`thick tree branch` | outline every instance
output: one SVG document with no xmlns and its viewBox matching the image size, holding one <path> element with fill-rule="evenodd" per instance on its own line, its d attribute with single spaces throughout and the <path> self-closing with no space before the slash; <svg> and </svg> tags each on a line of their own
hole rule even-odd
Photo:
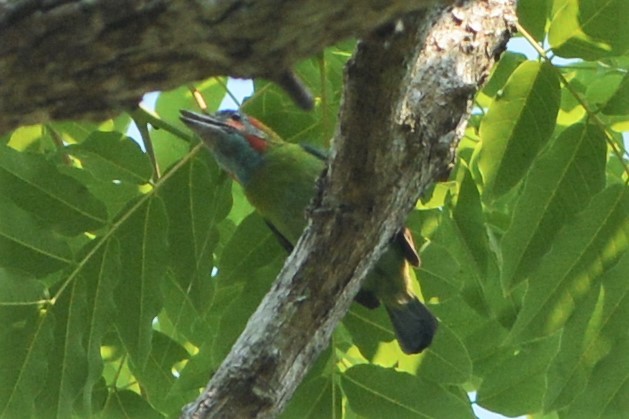
<svg viewBox="0 0 629 419">
<path fill-rule="evenodd" d="M 38 123 L 53 119 L 104 119 L 109 115 L 133 107 L 146 91 L 165 90 L 193 81 L 217 75 L 279 79 L 296 61 L 314 55 L 328 45 L 347 37 L 363 34 L 401 14 L 424 7 L 435 0 L 170 0 L 45 0 L 0 1 L 0 134 L 19 125 Z"/>
<path fill-rule="evenodd" d="M 363 277 L 383 249 L 388 239 L 400 226 L 422 191 L 446 174 L 453 158 L 453 150 L 464 129 L 475 91 L 487 76 L 493 63 L 505 46 L 515 22 L 515 0 L 480 0 L 452 10 L 434 10 L 424 17 L 414 15 L 404 19 L 401 27 L 384 29 L 362 41 L 346 69 L 346 84 L 340 124 L 328 169 L 320 183 L 320 193 L 312 207 L 310 224 L 272 289 L 249 321 L 246 328 L 200 398 L 186 409 L 184 417 L 270 417 L 280 412 L 320 352 L 327 346 L 334 327 L 347 311 Z"/>
</svg>

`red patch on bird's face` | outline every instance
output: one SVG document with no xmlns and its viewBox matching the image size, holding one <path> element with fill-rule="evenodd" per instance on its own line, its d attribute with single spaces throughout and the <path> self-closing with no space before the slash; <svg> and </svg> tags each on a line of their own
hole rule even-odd
<svg viewBox="0 0 629 419">
<path fill-rule="evenodd" d="M 247 133 L 247 127 L 239 120 L 229 119 L 225 122 L 242 134 L 249 143 L 253 149 L 259 152 L 264 152 L 268 147 L 268 143 L 263 139 L 256 135 Z M 261 122 L 253 118 L 249 118 L 248 120 L 251 125 L 262 132 L 264 132 L 264 128 L 266 128 Z"/>
<path fill-rule="evenodd" d="M 268 146 L 268 142 L 264 140 L 257 136 L 253 135 L 249 134 L 251 135 L 245 135 L 245 137 L 253 149 L 259 152 L 265 152 Z"/>
</svg>

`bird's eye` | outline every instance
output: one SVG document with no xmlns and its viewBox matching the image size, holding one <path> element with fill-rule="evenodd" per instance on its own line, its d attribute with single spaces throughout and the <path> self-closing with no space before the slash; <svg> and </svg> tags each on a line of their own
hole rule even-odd
<svg viewBox="0 0 629 419">
<path fill-rule="evenodd" d="M 231 119 L 234 121 L 238 121 L 237 122 L 241 121 L 241 117 L 240 114 L 236 113 L 235 113 L 231 115 Z"/>
</svg>

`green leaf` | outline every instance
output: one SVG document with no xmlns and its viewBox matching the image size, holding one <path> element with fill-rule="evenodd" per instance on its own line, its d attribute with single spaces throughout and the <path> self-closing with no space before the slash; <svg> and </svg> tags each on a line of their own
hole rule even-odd
<svg viewBox="0 0 629 419">
<path fill-rule="evenodd" d="M 0 266 L 18 269 L 38 277 L 61 269 L 73 263 L 73 256 L 67 243 L 49 230 L 42 227 L 40 223 L 29 214 L 4 197 L 0 197 Z"/>
<path fill-rule="evenodd" d="M 204 339 L 212 339 L 211 344 L 204 344 L 204 361 L 216 366 L 227 353 L 243 329 L 247 321 L 270 287 L 287 255 L 277 242 L 276 238 L 257 213 L 253 213 L 243 220 L 229 239 L 222 251 L 221 256 L 216 266 L 217 270 L 215 277 L 216 285 L 214 298 L 204 320 L 215 327 L 211 335 L 207 335 Z"/>
<path fill-rule="evenodd" d="M 623 345 L 626 338 L 626 325 L 629 320 L 629 283 L 626 279 L 629 271 L 629 252 L 625 252 L 619 262 L 612 268 L 603 274 L 598 288 L 591 291 L 575 313 L 567 322 L 563 334 L 560 350 L 549 369 L 549 388 L 545 398 L 545 411 L 559 410 L 584 397 L 583 392 L 587 387 L 592 372 L 603 358 L 611 356 Z M 625 364 L 623 355 L 615 360 L 619 366 Z"/>
<path fill-rule="evenodd" d="M 242 292 L 243 284 L 238 284 L 231 286 L 225 286 L 218 288 L 215 292 L 211 310 L 207 312 L 203 320 L 208 324 L 208 328 L 204 332 L 203 343 L 200 344 L 198 352 L 191 357 L 179 374 L 179 376 L 171 392 L 175 396 L 188 392 L 192 390 L 198 394 L 198 390 L 207 384 L 208 372 L 215 371 L 223 360 L 220 356 L 215 356 L 214 349 L 216 340 L 220 333 L 219 329 L 225 313 L 230 308 L 232 302 L 237 302 Z M 231 326 L 241 330 L 242 324 L 232 324 Z M 182 404 L 189 402 L 189 397 Z"/>
<path fill-rule="evenodd" d="M 578 62 L 562 69 L 562 74 L 570 83 L 570 89 L 563 87 L 561 92 L 562 94 L 561 98 L 560 111 L 557 117 L 557 126 L 569 126 L 570 125 L 583 122 L 587 115 L 581 104 L 579 99 L 586 96 L 590 85 L 594 84 L 600 75 L 598 65 L 594 63 L 586 62 Z M 580 96 L 575 97 L 575 93 Z"/>
<path fill-rule="evenodd" d="M 213 341 L 207 341 L 198 348 L 198 352 L 189 358 L 183 369 L 180 370 L 176 380 L 171 387 L 167 396 L 170 399 L 180 399 L 179 405 L 183 406 L 198 396 L 200 390 L 205 387 L 208 381 L 208 377 L 214 373 L 220 364 L 213 359 Z"/>
<path fill-rule="evenodd" d="M 43 283 L 26 274 L 21 271 L 0 268 L 0 307 L 8 303 L 31 303 L 45 299 L 45 287 Z M 4 253 L 0 251 L 0 254 Z"/>
<path fill-rule="evenodd" d="M 540 410 L 546 387 L 546 372 L 549 362 L 556 354 L 559 346 L 560 336 L 556 335 L 520 348 L 514 355 L 506 359 L 496 367 L 494 371 L 484 378 L 477 394 L 477 403 L 486 408 L 513 417 Z"/>
<path fill-rule="evenodd" d="M 336 388 L 336 385 L 331 377 L 319 377 L 311 379 L 307 379 L 302 382 L 283 413 L 280 417 L 284 419 L 311 419 L 343 417 L 342 410 L 342 401 L 340 389 Z"/>
<path fill-rule="evenodd" d="M 483 315 L 488 315 L 487 297 L 488 265 L 489 248 L 484 217 L 478 191 L 469 172 L 464 170 L 455 207 L 450 218 L 447 212 L 443 214 L 442 221 L 438 229 L 431 238 L 430 244 L 422 250 L 422 265 L 420 273 L 422 289 L 427 296 L 437 295 L 443 304 L 449 293 L 455 290 L 455 295 L 463 297 L 467 305 Z M 438 330 L 435 340 L 426 355 L 421 366 L 421 376 L 437 382 L 462 383 L 470 377 L 472 366 L 470 356 L 457 334 L 443 321 Z M 438 278 L 444 282 L 456 281 L 460 284 L 454 289 L 447 290 L 447 295 L 439 291 L 432 292 L 433 281 Z M 437 312 L 445 306 L 439 304 L 433 307 Z M 457 304 L 457 313 L 462 311 L 461 304 Z M 472 331 L 467 324 L 465 332 Z"/>
<path fill-rule="evenodd" d="M 597 351 L 602 348 L 596 341 L 601 320 L 600 307 L 597 303 L 600 299 L 600 286 L 589 293 L 571 318 L 567 321 L 562 334 L 561 345 L 554 359 L 550 362 L 547 374 L 547 387 L 543 402 L 544 411 L 558 410 L 570 405 L 585 388 L 594 364 L 600 360 L 601 355 L 597 354 L 592 359 L 587 354 L 595 347 Z"/>
<path fill-rule="evenodd" d="M 72 235 L 96 229 L 104 225 L 107 219 L 107 213 L 104 204 L 93 196 L 84 185 L 72 178 L 59 172 L 56 167 L 39 155 L 18 152 L 3 145 L 0 149 L 0 194 L 8 196 L 21 207 L 65 234 Z"/>
<path fill-rule="evenodd" d="M 69 284 L 55 301 L 48 315 L 54 316 L 55 322 L 54 342 L 49 346 L 47 355 L 49 368 L 45 388 L 37 397 L 36 404 L 39 417 L 70 417 L 74 409 L 76 399 L 83 400 L 82 410 L 88 415 L 92 407 L 92 388 L 99 380 L 103 370 L 100 349 L 102 338 L 111 325 L 114 309 L 112 296 L 119 269 L 118 250 L 115 242 L 111 242 L 89 257 L 76 276 L 69 278 Z"/>
<path fill-rule="evenodd" d="M 552 17 L 548 33 L 548 40 L 550 45 L 557 54 L 564 57 L 592 57 L 596 55 L 595 46 L 590 44 L 587 36 L 583 31 L 578 22 L 578 0 L 555 0 L 553 7 Z"/>
<path fill-rule="evenodd" d="M 486 228 L 486 223 L 479 193 L 470 172 L 466 172 L 463 178 L 460 182 L 460 186 L 456 204 L 452 212 L 452 218 L 456 226 L 457 231 L 474 266 L 474 271 L 478 272 L 478 276 L 482 279 L 487 277 L 489 246 Z"/>
<path fill-rule="evenodd" d="M 240 281 L 244 281 L 243 291 L 238 298 L 234 298 L 225 309 L 220 312 L 221 317 L 213 348 L 213 360 L 217 362 L 226 356 L 238 337 L 244 329 L 247 322 L 271 287 L 285 260 L 285 255 L 280 254 L 273 259 L 267 260 L 265 266 L 247 271 L 246 276 L 238 278 Z M 219 306 L 215 305 L 213 309 L 215 313 Z"/>
<path fill-rule="evenodd" d="M 506 51 L 500 58 L 499 62 L 493 68 L 489 79 L 476 96 L 476 100 L 481 107 L 489 107 L 494 98 L 499 94 L 502 94 L 502 90 L 513 72 L 524 62 L 527 60 L 526 56 L 523 54 L 510 51 Z"/>
<path fill-rule="evenodd" d="M 168 296 L 164 307 L 177 332 L 196 343 L 201 343 L 211 332 L 201 320 L 212 303 L 214 284 L 211 280 L 211 274 L 214 264 L 213 255 L 219 240 L 217 224 L 227 216 L 232 202 L 231 188 L 230 183 L 220 176 L 219 170 L 214 162 L 207 164 L 204 159 L 196 158 L 173 175 L 159 192 L 166 205 L 169 221 L 169 242 L 177 245 L 170 248 L 170 272 L 163 284 L 163 294 Z"/>
<path fill-rule="evenodd" d="M 165 417 L 151 407 L 151 405 L 137 393 L 127 390 L 112 391 L 109 395 L 104 409 L 99 416 L 104 419 L 127 419 L 131 418 L 154 419 L 160 419 Z"/>
<path fill-rule="evenodd" d="M 42 311 L 36 306 L 6 306 L 0 305 L 0 361 L 0 417 L 14 418 L 34 415 L 33 404 L 34 399 L 44 388 L 46 375 L 49 367 L 47 355 L 53 344 L 53 335 L 54 321 L 51 315 Z"/>
<path fill-rule="evenodd" d="M 390 342 L 395 340 L 395 335 L 391 327 L 390 321 L 384 309 L 368 309 L 359 304 L 353 304 L 343 321 L 344 325 L 351 335 L 353 342 L 367 359 L 373 359 L 377 352 L 381 342 Z"/>
<path fill-rule="evenodd" d="M 341 384 L 350 406 L 353 411 L 366 418 L 381 418 L 385 417 L 404 418 L 474 418 L 469 403 L 449 392 L 443 388 L 406 373 L 401 373 L 394 370 L 370 365 L 359 365 L 349 368 L 342 377 Z"/>
<path fill-rule="evenodd" d="M 69 175 L 85 185 L 94 196 L 105 204 L 109 215 L 109 219 L 115 219 L 123 209 L 127 207 L 130 201 L 143 195 L 143 185 L 132 184 L 132 183 L 98 179 L 92 175 L 89 171 L 73 167 L 59 167 L 60 172 Z"/>
<path fill-rule="evenodd" d="M 549 42 L 556 55 L 568 58 L 582 58 L 588 60 L 595 60 L 603 57 L 620 55 L 629 51 L 629 30 L 625 24 L 625 19 L 629 14 L 629 3 L 624 0 L 555 0 L 554 11 L 549 31 Z"/>
<path fill-rule="evenodd" d="M 64 143 L 79 143 L 84 141 L 91 134 L 99 129 L 99 124 L 91 121 L 52 121 L 45 126 L 50 130 L 54 132 Z"/>
<path fill-rule="evenodd" d="M 11 133 L 6 144 L 13 149 L 20 151 L 28 150 L 37 146 L 41 143 L 46 134 L 45 126 L 39 125 L 33 125 L 31 126 L 26 126 L 20 127 Z"/>
<path fill-rule="evenodd" d="M 470 278 L 473 274 L 464 267 L 465 261 L 459 259 L 460 255 L 457 251 L 458 243 L 451 248 L 447 243 L 448 238 L 455 238 L 452 227 L 452 223 L 447 217 L 440 226 L 440 230 L 430 243 L 421 250 L 421 257 L 422 263 L 419 269 L 419 275 L 422 286 L 422 291 L 425 296 L 429 297 L 438 295 L 442 301 L 446 301 L 459 295 L 460 291 L 466 282 L 474 280 Z"/>
<path fill-rule="evenodd" d="M 509 290 L 526 279 L 537 266 L 547 252 L 560 228 L 580 210 L 586 206 L 594 195 L 602 190 L 605 184 L 606 136 L 597 126 L 579 124 L 568 127 L 535 163 L 528 174 L 524 188 L 514 208 L 512 221 L 501 242 L 503 261 L 501 281 L 505 290 Z"/>
<path fill-rule="evenodd" d="M 458 313 L 458 317 L 464 317 L 466 318 L 457 325 L 456 330 L 462 338 L 473 364 L 473 372 L 475 377 L 483 377 L 493 371 L 499 363 L 513 354 L 513 348 L 504 346 L 503 343 L 508 335 L 509 329 L 495 319 L 476 318 L 469 315 L 466 310 L 462 310 L 460 303 L 457 307 L 455 300 L 450 305 L 450 311 L 456 310 L 463 313 Z"/>
<path fill-rule="evenodd" d="M 87 262 L 82 268 L 76 280 L 84 282 L 86 289 L 86 312 L 81 314 L 86 317 L 86 325 L 83 340 L 86 348 L 87 366 L 87 375 L 83 392 L 83 410 L 87 415 L 91 410 L 93 389 L 101 379 L 103 368 L 103 360 L 101 356 L 101 347 L 103 338 L 112 326 L 116 308 L 113 299 L 115 287 L 119 279 L 121 267 L 120 262 L 119 246 L 117 240 L 110 240 L 93 255 L 86 254 Z"/>
<path fill-rule="evenodd" d="M 629 410 L 629 368 L 629 364 L 626 360 L 626 355 L 629 350 L 629 338 L 625 334 L 613 348 L 610 354 L 597 365 L 585 389 L 570 407 L 560 417 L 565 418 L 586 419 L 593 418 L 623 418 Z"/>
<path fill-rule="evenodd" d="M 420 278 L 423 292 L 428 299 L 435 295 L 443 301 L 461 294 L 466 303 L 480 314 L 489 315 L 489 307 L 484 290 L 487 280 L 486 276 L 482 273 L 470 245 L 482 242 L 482 238 L 476 238 L 465 236 L 470 229 L 475 231 L 476 227 L 465 227 L 466 231 L 461 231 L 456 221 L 445 213 L 440 222 L 439 227 L 432 237 L 429 245 L 423 248 L 421 254 L 422 264 L 420 270 Z"/>
<path fill-rule="evenodd" d="M 190 142 L 179 138 L 164 130 L 158 130 L 152 129 L 150 133 L 151 138 L 157 159 L 157 163 L 162 173 L 166 172 L 170 167 L 183 158 L 190 152 Z M 189 131 L 181 131 L 185 133 Z"/>
<path fill-rule="evenodd" d="M 625 73 L 620 84 L 617 89 L 612 96 L 607 102 L 602 110 L 603 113 L 607 115 L 627 115 L 629 112 L 629 73 Z"/>
<path fill-rule="evenodd" d="M 629 197 L 628 188 L 623 185 L 612 185 L 591 199 L 589 206 L 577 215 L 575 219 L 565 224 L 554 240 L 554 245 L 541 261 L 539 266 L 530 278 L 522 309 L 511 332 L 511 337 L 514 342 L 521 342 L 552 334 L 564 325 L 566 321 L 580 305 L 581 301 L 596 287 L 605 271 L 611 268 L 629 247 Z"/>
<path fill-rule="evenodd" d="M 114 118 L 98 123 L 87 121 L 52 121 L 46 124 L 47 128 L 52 131 L 66 144 L 70 144 L 83 142 L 88 137 L 95 131 L 107 131 L 126 132 L 130 124 L 131 120 L 128 114 L 122 112 Z"/>
<path fill-rule="evenodd" d="M 472 362 L 465 346 L 456 334 L 445 324 L 441 323 L 433 342 L 427 351 L 420 367 L 420 376 L 425 379 L 438 383 L 457 384 L 463 384 L 471 378 L 472 368 Z"/>
<path fill-rule="evenodd" d="M 131 369 L 137 378 L 146 398 L 151 404 L 162 412 L 166 413 L 169 417 L 176 416 L 180 411 L 183 405 L 181 404 L 183 397 L 174 397 L 169 393 L 176 379 L 172 372 L 175 364 L 189 357 L 188 352 L 179 344 L 164 334 L 154 331 L 153 334 L 151 350 L 148 360 L 144 367 L 140 368 L 131 363 Z M 188 392 L 187 395 L 190 401 L 196 396 L 195 392 Z"/>
<path fill-rule="evenodd" d="M 35 400 L 37 417 L 58 418 L 67 418 L 72 416 L 74 400 L 80 397 L 83 390 L 88 372 L 87 367 L 87 353 L 84 340 L 84 334 L 88 326 L 86 315 L 87 311 L 87 296 L 85 281 L 75 280 L 65 290 L 47 314 L 55 321 L 54 334 L 54 340 L 47 350 L 46 356 L 48 363 L 48 369 L 43 390 Z"/>
<path fill-rule="evenodd" d="M 543 41 L 545 36 L 545 29 L 548 13 L 553 0 L 527 0 L 525 1 L 519 1 L 517 5 L 517 14 L 519 23 L 538 41 Z"/>
<path fill-rule="evenodd" d="M 623 75 L 616 71 L 610 71 L 602 74 L 597 74 L 596 78 L 588 85 L 585 98 L 593 109 L 601 109 L 605 108 L 606 104 L 618 90 L 623 79 Z"/>
<path fill-rule="evenodd" d="M 276 238 L 260 216 L 256 213 L 252 213 L 242 221 L 224 249 L 218 266 L 219 270 L 219 275 L 218 279 L 221 283 L 232 284 L 236 281 L 247 281 L 248 272 L 267 265 L 279 256 L 287 257 L 286 253 L 280 246 Z"/>
<path fill-rule="evenodd" d="M 89 135 L 83 143 L 66 147 L 68 153 L 78 159 L 84 169 L 90 171 L 96 178 L 113 182 L 128 182 L 138 184 L 145 184 L 150 180 L 153 170 L 148 156 L 142 152 L 138 144 L 124 134 L 113 132 L 105 132 L 95 131 Z"/>
<path fill-rule="evenodd" d="M 604 49 L 608 50 L 610 55 L 617 55 L 629 52 L 629 29 L 626 24 L 626 18 L 629 14 L 629 3 L 623 0 L 579 0 L 579 19 L 581 26 L 586 33 Z"/>
<path fill-rule="evenodd" d="M 503 195 L 517 185 L 526 173 L 536 156 L 550 137 L 555 127 L 555 121 L 559 107 L 560 92 L 558 80 L 555 72 L 549 64 L 528 61 L 521 64 L 512 74 L 504 88 L 502 95 L 498 95 L 481 123 L 480 129 L 481 145 L 477 163 L 485 183 L 484 195 L 490 201 Z"/>
<path fill-rule="evenodd" d="M 168 226 L 166 213 L 162 200 L 154 197 L 142 204 L 121 226 L 117 234 L 121 249 L 121 259 L 123 267 L 122 276 L 115 293 L 115 303 L 117 307 L 116 320 L 116 328 L 134 364 L 141 368 L 145 365 L 150 352 L 153 321 L 161 309 L 163 301 L 161 286 L 168 259 L 167 248 L 167 234 Z"/>
</svg>

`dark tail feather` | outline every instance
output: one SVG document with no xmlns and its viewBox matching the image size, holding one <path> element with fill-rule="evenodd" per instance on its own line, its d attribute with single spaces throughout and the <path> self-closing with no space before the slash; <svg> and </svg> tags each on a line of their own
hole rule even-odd
<svg viewBox="0 0 629 419">
<path fill-rule="evenodd" d="M 415 299 L 406 304 L 398 307 L 386 307 L 397 337 L 400 346 L 405 353 L 410 354 L 416 354 L 421 352 L 430 345 L 437 330 L 438 322 L 432 313 L 418 300 Z"/>
</svg>

